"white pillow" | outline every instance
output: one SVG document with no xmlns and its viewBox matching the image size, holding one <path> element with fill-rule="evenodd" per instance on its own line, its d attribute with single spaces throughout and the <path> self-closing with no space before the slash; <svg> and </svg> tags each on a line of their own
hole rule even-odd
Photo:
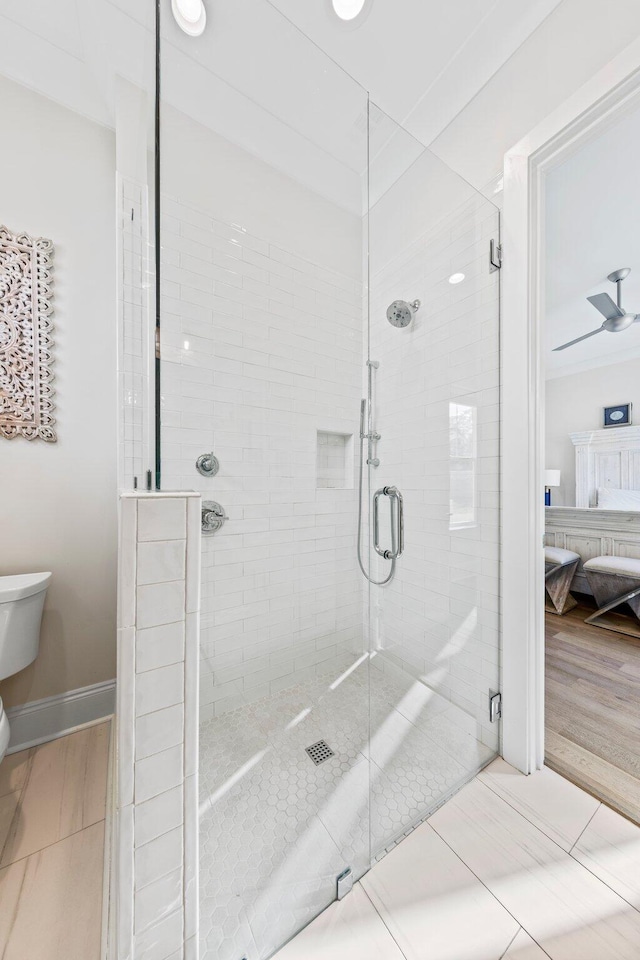
<svg viewBox="0 0 640 960">
<path fill-rule="evenodd" d="M 598 488 L 597 495 L 597 499 L 598 507 L 602 509 L 619 510 L 631 510 L 640 511 L 640 491 L 610 488 Z"/>
</svg>

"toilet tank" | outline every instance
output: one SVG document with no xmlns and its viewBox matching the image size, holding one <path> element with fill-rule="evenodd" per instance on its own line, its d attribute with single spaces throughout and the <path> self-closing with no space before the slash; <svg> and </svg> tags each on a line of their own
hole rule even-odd
<svg viewBox="0 0 640 960">
<path fill-rule="evenodd" d="M 51 578 L 51 572 L 0 577 L 0 680 L 12 675 L 23 669 L 35 659 L 38 653 L 41 621 L 46 591 Z"/>
</svg>

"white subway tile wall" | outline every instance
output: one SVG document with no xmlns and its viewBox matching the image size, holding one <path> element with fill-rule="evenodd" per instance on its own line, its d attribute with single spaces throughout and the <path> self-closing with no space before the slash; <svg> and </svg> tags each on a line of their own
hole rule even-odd
<svg viewBox="0 0 640 960">
<path fill-rule="evenodd" d="M 330 488 L 343 489 L 353 485 L 353 471 L 348 468 L 352 462 L 351 443 L 351 438 L 345 435 L 323 431 L 317 431 L 317 479 L 316 484 L 318 488 Z"/>
<path fill-rule="evenodd" d="M 168 960 L 188 955 L 197 934 L 198 811 L 197 783 L 198 724 L 191 719 L 197 717 L 199 647 L 197 598 L 200 573 L 200 497 L 197 493 L 153 494 L 123 494 L 120 504 L 118 664 L 118 867 L 114 874 L 119 954 L 132 960 Z"/>
<path fill-rule="evenodd" d="M 355 560 L 356 496 L 354 485 L 354 444 L 348 440 L 358 428 L 363 352 L 362 291 L 360 281 L 305 260 L 234 225 L 224 223 L 172 197 L 163 198 L 162 345 L 162 488 L 193 488 L 222 504 L 228 518 L 220 532 L 203 538 L 201 621 L 202 664 L 200 694 L 201 719 L 205 720 L 306 679 L 335 662 L 337 666 L 362 649 L 362 587 Z M 333 482 L 318 483 L 318 434 L 339 437 L 339 463 L 327 460 L 323 476 Z M 203 478 L 194 469 L 198 455 L 214 451 L 221 469 L 215 478 Z"/>
<path fill-rule="evenodd" d="M 499 235 L 498 212 L 480 196 L 456 211 L 446 222 L 411 244 L 386 265 L 372 263 L 371 302 L 371 358 L 377 360 L 375 425 L 382 437 L 377 448 L 381 463 L 371 482 L 377 487 L 395 483 L 404 494 L 406 547 L 392 583 L 386 588 L 372 588 L 372 648 L 380 653 L 372 662 L 383 669 L 394 665 L 415 676 L 460 707 L 475 721 L 467 731 L 494 750 L 498 747 L 498 725 L 488 722 L 488 691 L 497 689 L 499 674 L 499 274 L 489 272 L 488 240 Z M 456 522 L 455 502 L 460 449 L 455 446 L 453 411 L 470 410 L 465 451 L 469 453 L 463 522 Z M 398 330 L 384 320 L 387 305 L 397 298 L 423 301 L 410 326 Z M 457 271 L 465 274 L 464 282 L 451 285 L 447 279 Z M 389 567 L 382 560 L 379 571 Z"/>
<path fill-rule="evenodd" d="M 145 472 L 152 467 L 152 430 L 151 359 L 154 324 L 151 317 L 154 276 L 154 262 L 150 243 L 148 213 L 148 187 L 118 176 L 117 181 L 118 205 L 120 228 L 117 233 L 118 243 L 118 354 L 119 412 L 118 477 L 120 490 L 133 489 L 135 476 L 141 489 L 145 487 Z"/>
</svg>

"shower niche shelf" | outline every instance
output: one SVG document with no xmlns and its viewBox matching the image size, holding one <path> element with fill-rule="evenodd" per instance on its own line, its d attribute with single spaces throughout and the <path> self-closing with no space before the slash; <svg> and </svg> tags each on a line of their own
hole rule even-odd
<svg viewBox="0 0 640 960">
<path fill-rule="evenodd" d="M 317 430 L 316 484 L 316 489 L 349 489 L 353 487 L 352 454 L 352 446 L 353 438 L 351 434 Z"/>
</svg>

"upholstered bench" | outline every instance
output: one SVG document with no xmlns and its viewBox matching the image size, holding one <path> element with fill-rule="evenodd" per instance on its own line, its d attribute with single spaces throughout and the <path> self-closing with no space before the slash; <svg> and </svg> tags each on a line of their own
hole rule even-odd
<svg viewBox="0 0 640 960">
<path fill-rule="evenodd" d="M 545 607 L 547 611 L 555 614 L 562 615 L 577 605 L 577 602 L 570 593 L 570 587 L 580 560 L 579 555 L 575 552 L 559 548 L 546 546 L 545 551 L 545 582 L 546 600 Z"/>
<path fill-rule="evenodd" d="M 613 630 L 640 638 L 640 627 L 634 619 L 620 615 L 612 615 L 614 611 L 624 603 L 628 604 L 637 619 L 640 619 L 640 559 L 610 556 L 599 556 L 584 562 L 584 570 L 598 606 L 598 610 L 584 621 L 606 629 Z"/>
</svg>

